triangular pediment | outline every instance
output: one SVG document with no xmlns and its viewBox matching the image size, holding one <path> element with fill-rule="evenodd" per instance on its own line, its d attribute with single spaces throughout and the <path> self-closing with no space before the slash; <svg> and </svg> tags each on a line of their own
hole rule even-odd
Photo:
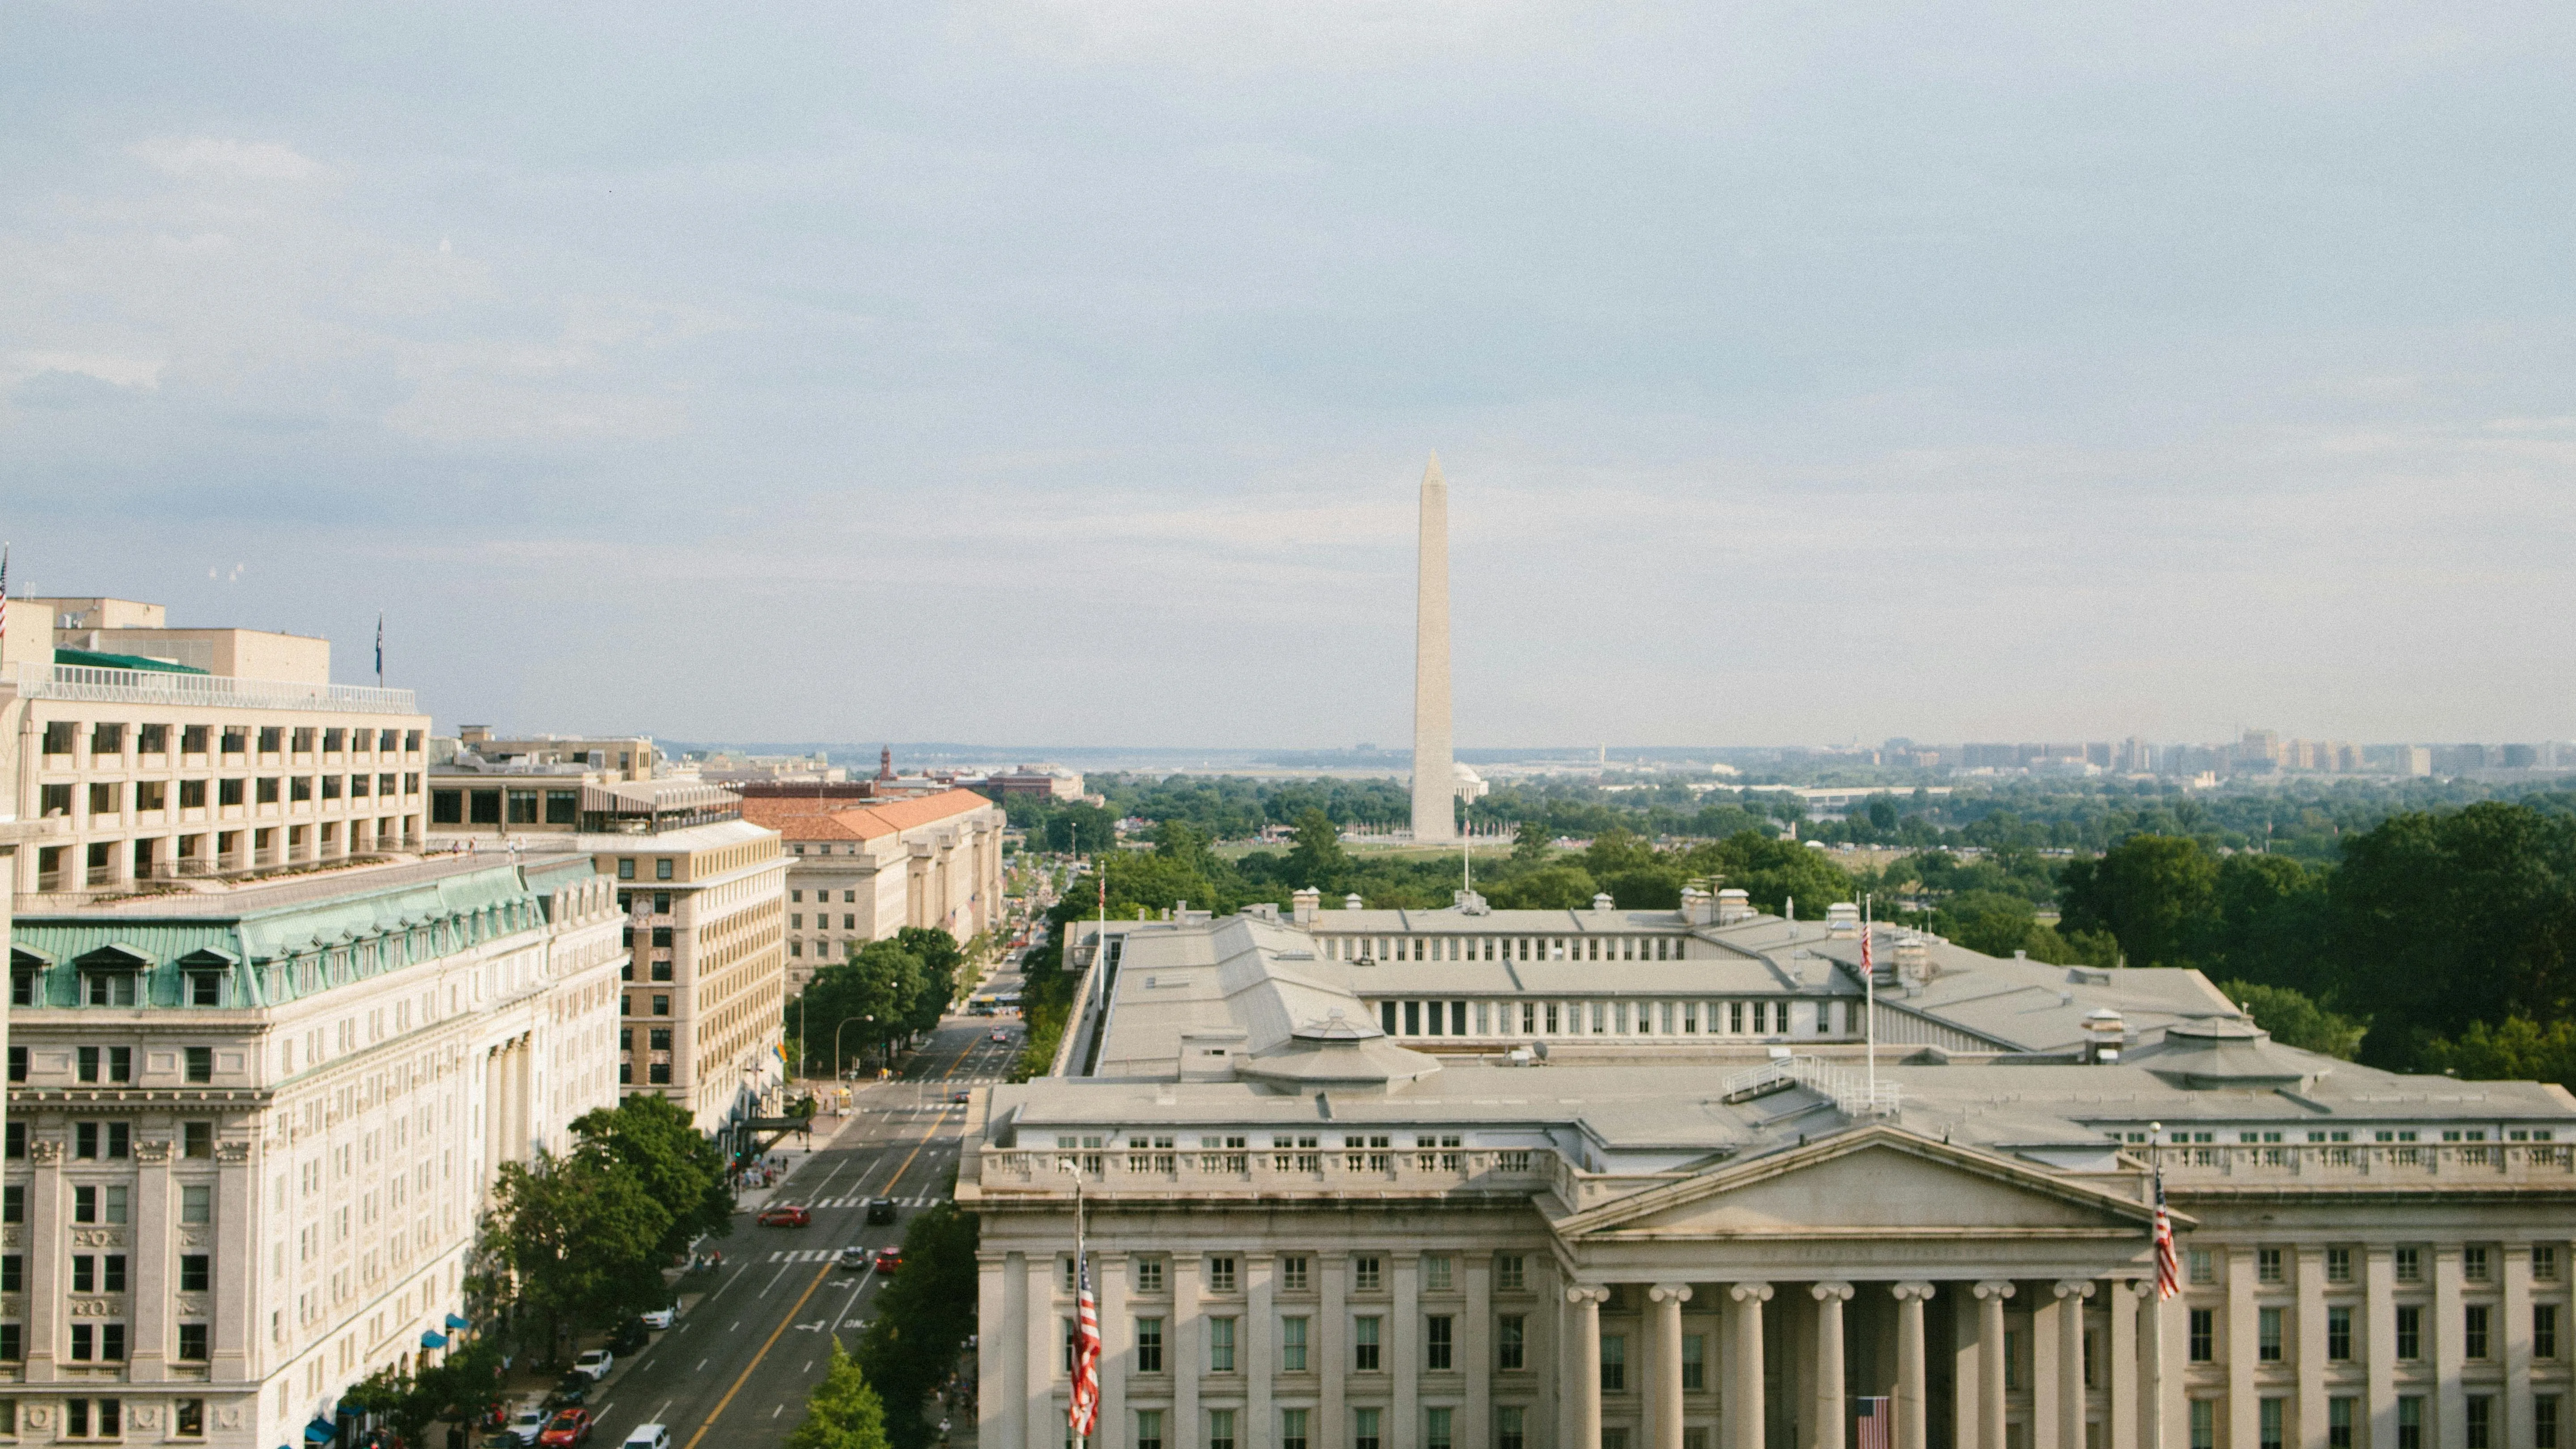
<svg viewBox="0 0 2576 1449">
<path fill-rule="evenodd" d="M 1748 1161 L 1738 1161 L 1593 1207 L 1558 1225 L 1567 1238 L 1644 1239 L 2020 1235 L 2094 1238 L 2142 1235 L 2152 1226 L 2152 1208 L 2120 1190 L 2068 1179 L 2012 1158 L 1929 1139 L 1891 1126 L 1875 1125 Z"/>
</svg>

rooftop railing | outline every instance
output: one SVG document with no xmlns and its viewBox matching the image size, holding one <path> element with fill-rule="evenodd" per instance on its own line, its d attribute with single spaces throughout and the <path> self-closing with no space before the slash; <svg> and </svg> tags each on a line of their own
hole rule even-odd
<svg viewBox="0 0 2576 1449">
<path fill-rule="evenodd" d="M 988 1149 L 980 1153 L 982 1190 L 1071 1194 L 1077 1172 L 1085 1194 L 1168 1194 L 1179 1191 L 1304 1195 L 1377 1194 L 1441 1194 L 1464 1191 L 1531 1192 L 1547 1188 L 1555 1154 L 1539 1149 L 1402 1148 L 1386 1146 L 1358 1149 L 1335 1147 L 1193 1149 L 1110 1146 L 1084 1148 Z"/>
<path fill-rule="evenodd" d="M 417 715 L 415 691 L 335 684 L 318 684 L 77 665 L 21 663 L 16 684 L 22 697 L 98 702 Z"/>
<path fill-rule="evenodd" d="M 2381 1188 L 2432 1179 L 2459 1185 L 2549 1183 L 2564 1186 L 2576 1173 L 2576 1143 L 2507 1143 L 2199 1144 L 2166 1146 L 2153 1153 L 2170 1181 L 2180 1184 L 2226 1181 L 2254 1184 L 2289 1181 L 2365 1184 Z"/>
<path fill-rule="evenodd" d="M 1873 1081 L 1867 1076 L 1811 1055 L 1777 1059 L 1729 1076 L 1722 1085 L 1724 1094 L 1730 1098 L 1781 1082 L 1802 1083 L 1831 1098 L 1846 1117 L 1893 1116 L 1900 1110 L 1900 1092 L 1894 1081 Z"/>
</svg>

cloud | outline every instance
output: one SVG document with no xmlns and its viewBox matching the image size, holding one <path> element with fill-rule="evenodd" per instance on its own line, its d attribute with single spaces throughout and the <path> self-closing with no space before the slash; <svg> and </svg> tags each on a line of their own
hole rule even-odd
<svg viewBox="0 0 2576 1449">
<path fill-rule="evenodd" d="M 292 182 L 313 180 L 329 175 L 325 167 L 289 147 L 276 143 L 239 141 L 214 137 L 158 137 L 134 144 L 130 153 L 167 175 L 192 179 L 208 178 Z"/>
</svg>

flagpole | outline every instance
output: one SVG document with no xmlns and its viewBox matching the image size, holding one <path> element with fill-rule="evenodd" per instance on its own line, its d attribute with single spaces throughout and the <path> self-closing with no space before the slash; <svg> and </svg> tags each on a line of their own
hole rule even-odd
<svg viewBox="0 0 2576 1449">
<path fill-rule="evenodd" d="M 1874 978 L 1872 906 L 1873 896 L 1864 892 L 1863 961 L 1867 1071 L 1870 1101 L 1876 1103 Z"/>
</svg>

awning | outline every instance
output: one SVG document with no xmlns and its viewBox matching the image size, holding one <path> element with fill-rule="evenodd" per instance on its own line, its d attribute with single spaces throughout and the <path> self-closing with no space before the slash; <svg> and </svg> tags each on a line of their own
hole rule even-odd
<svg viewBox="0 0 2576 1449">
<path fill-rule="evenodd" d="M 447 1328 L 452 1331 L 462 1331 L 471 1328 L 470 1320 L 453 1313 L 446 1315 L 445 1323 Z"/>
<path fill-rule="evenodd" d="M 421 1334 L 420 1345 L 423 1349 L 444 1349 L 449 1341 L 446 1335 L 434 1330 L 426 1330 Z"/>
<path fill-rule="evenodd" d="M 306 1444 L 316 1444 L 329 1442 L 338 1436 L 335 1424 L 317 1419 L 307 1424 L 304 1436 Z"/>
</svg>

